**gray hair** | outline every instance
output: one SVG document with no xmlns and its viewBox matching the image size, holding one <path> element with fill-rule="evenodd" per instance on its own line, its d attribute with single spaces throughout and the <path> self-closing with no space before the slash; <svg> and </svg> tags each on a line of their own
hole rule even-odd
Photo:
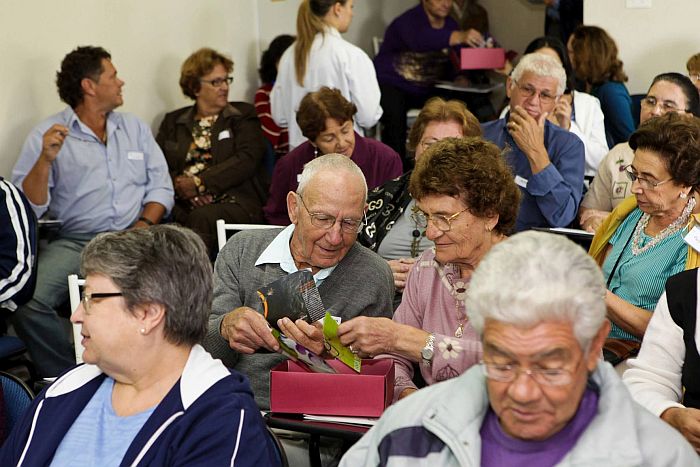
<svg viewBox="0 0 700 467">
<path fill-rule="evenodd" d="M 165 315 L 164 338 L 175 345 L 193 345 L 201 341 L 206 334 L 212 299 L 213 272 L 206 247 L 198 235 L 186 228 L 172 225 L 158 225 L 148 228 L 105 233 L 96 236 L 84 249 L 81 256 L 81 272 L 83 276 L 99 274 L 110 278 L 123 294 L 127 307 L 131 311 L 137 305 L 153 303 L 163 305 L 166 311 Z"/>
<path fill-rule="evenodd" d="M 481 262 L 471 278 L 466 304 L 470 321 L 479 335 L 483 334 L 486 319 L 494 320 L 519 327 L 528 328 L 546 321 L 563 321 L 572 323 L 574 333 L 581 346 L 582 350 L 586 350 L 606 318 L 606 308 L 604 300 L 606 289 L 601 271 L 592 258 L 579 246 L 562 236 L 533 231 L 520 233 L 493 247 Z"/>
<path fill-rule="evenodd" d="M 562 95 L 565 91 L 567 79 L 565 69 L 557 60 L 550 56 L 538 53 L 533 53 L 523 56 L 511 74 L 512 81 L 511 88 L 515 85 L 515 81 L 519 82 L 525 72 L 529 72 L 540 77 L 553 78 L 557 80 L 557 96 Z"/>
<path fill-rule="evenodd" d="M 345 171 L 355 176 L 361 180 L 364 192 L 363 200 L 367 198 L 367 185 L 364 174 L 358 166 L 348 157 L 344 155 L 335 153 L 330 153 L 316 158 L 305 164 L 302 172 L 299 178 L 297 193 L 303 196 L 305 190 L 308 184 L 317 173 L 324 171 L 330 171 L 335 173 Z"/>
</svg>

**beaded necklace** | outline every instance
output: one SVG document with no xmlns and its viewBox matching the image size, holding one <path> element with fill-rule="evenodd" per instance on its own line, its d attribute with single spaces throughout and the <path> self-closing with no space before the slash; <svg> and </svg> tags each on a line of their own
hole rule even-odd
<svg viewBox="0 0 700 467">
<path fill-rule="evenodd" d="M 696 204 L 695 198 L 691 196 L 679 217 L 644 245 L 640 246 L 642 241 L 644 229 L 648 226 L 650 215 L 646 213 L 643 214 L 634 231 L 632 243 L 632 254 L 635 256 L 646 251 L 681 229 L 685 226 Z"/>
</svg>

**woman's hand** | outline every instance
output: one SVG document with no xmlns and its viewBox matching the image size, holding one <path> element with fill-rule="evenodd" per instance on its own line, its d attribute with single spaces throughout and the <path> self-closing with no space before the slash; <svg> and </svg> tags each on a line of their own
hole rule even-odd
<svg viewBox="0 0 700 467">
<path fill-rule="evenodd" d="M 392 271 L 393 276 L 396 290 L 398 292 L 403 292 L 405 287 L 408 274 L 412 266 L 416 262 L 416 258 L 401 258 L 397 260 L 389 260 L 388 263 Z"/>
<path fill-rule="evenodd" d="M 397 400 L 400 400 L 412 394 L 418 390 L 416 388 L 412 388 L 408 387 L 410 388 L 405 388 L 399 395 Z"/>
<path fill-rule="evenodd" d="M 204 195 L 194 196 L 195 197 L 189 199 L 190 204 L 194 208 L 204 206 L 212 203 L 213 201 L 213 196 L 210 194 L 202 194 Z"/>
<path fill-rule="evenodd" d="M 388 318 L 358 316 L 348 321 L 341 323 L 338 328 L 338 335 L 342 344 L 346 346 L 352 346 L 353 351 L 372 356 L 383 353 L 389 353 L 394 351 L 399 332 L 398 325 Z"/>
<path fill-rule="evenodd" d="M 597 209 L 590 209 L 582 207 L 580 215 L 580 223 L 583 230 L 590 232 L 595 233 L 602 223 L 607 217 L 610 213 L 610 212 L 595 210 Z"/>
<path fill-rule="evenodd" d="M 571 119 L 572 109 L 571 105 L 568 101 L 565 96 L 561 96 L 558 100 L 552 113 L 548 116 L 548 120 L 552 123 L 567 131 L 570 130 L 571 124 Z"/>
<path fill-rule="evenodd" d="M 700 410 L 692 408 L 685 408 L 673 407 L 666 410 L 661 414 L 661 418 L 680 432 L 693 447 L 696 451 L 700 453 Z"/>
<path fill-rule="evenodd" d="M 175 178 L 174 183 L 174 188 L 177 195 L 180 199 L 188 200 L 196 196 L 199 194 L 195 183 L 192 177 L 181 175 Z"/>
<path fill-rule="evenodd" d="M 485 41 L 483 35 L 478 31 L 474 29 L 470 29 L 465 31 L 453 31 L 450 36 L 449 43 L 450 46 L 454 46 L 463 44 L 472 47 L 480 47 L 484 45 Z"/>
</svg>

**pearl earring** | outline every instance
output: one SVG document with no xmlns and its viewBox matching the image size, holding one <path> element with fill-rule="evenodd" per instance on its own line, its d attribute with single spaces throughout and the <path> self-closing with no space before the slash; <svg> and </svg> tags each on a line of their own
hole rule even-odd
<svg viewBox="0 0 700 467">
<path fill-rule="evenodd" d="M 145 328 L 141 328 L 140 331 L 141 334 L 145 334 L 146 333 L 146 329 Z"/>
<path fill-rule="evenodd" d="M 679 196 L 681 200 L 682 199 L 686 199 L 687 198 L 687 194 L 685 192 L 681 192 Z"/>
</svg>

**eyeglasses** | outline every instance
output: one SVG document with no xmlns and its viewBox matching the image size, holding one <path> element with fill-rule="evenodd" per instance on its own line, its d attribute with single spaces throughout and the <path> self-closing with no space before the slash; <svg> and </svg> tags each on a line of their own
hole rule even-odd
<svg viewBox="0 0 700 467">
<path fill-rule="evenodd" d="M 550 104 L 556 100 L 560 96 L 556 95 L 553 95 L 546 91 L 539 91 L 534 87 L 528 84 L 522 85 L 515 80 L 513 81 L 521 92 L 526 98 L 531 98 L 535 96 L 535 95 L 539 95 L 540 102 L 544 104 Z"/>
<path fill-rule="evenodd" d="M 81 299 L 82 304 L 85 311 L 87 314 L 90 310 L 90 304 L 92 300 L 97 299 L 115 297 L 119 296 L 123 296 L 123 292 L 97 293 L 87 294 L 83 292 Z"/>
<path fill-rule="evenodd" d="M 521 372 L 526 374 L 539 384 L 549 386 L 564 386 L 570 384 L 573 380 L 573 372 L 564 368 L 535 368 L 525 369 L 516 365 L 489 363 L 481 360 L 480 365 L 485 376 L 490 379 L 499 382 L 510 383 L 517 379 Z M 576 366 L 577 370 L 582 359 Z"/>
<path fill-rule="evenodd" d="M 208 83 L 209 84 L 216 88 L 222 87 L 225 82 L 227 85 L 231 85 L 234 79 L 232 76 L 229 76 L 225 78 L 217 78 L 212 80 L 208 80 L 200 79 L 200 82 Z"/>
<path fill-rule="evenodd" d="M 427 228 L 428 222 L 432 221 L 434 226 L 443 232 L 447 232 L 451 230 L 451 222 L 455 219 L 462 213 L 468 210 L 468 207 L 452 215 L 448 216 L 438 214 L 428 215 L 424 212 L 416 207 L 414 207 L 411 216 L 412 221 L 415 222 L 416 226 L 420 228 Z"/>
<path fill-rule="evenodd" d="M 646 178 L 638 176 L 637 172 L 633 169 L 631 165 L 629 165 L 624 168 L 625 173 L 631 182 L 637 181 L 642 188 L 648 190 L 654 190 L 659 186 L 667 182 L 672 180 L 672 178 L 667 179 L 659 182 L 653 182 Z"/>
<path fill-rule="evenodd" d="M 641 104 L 643 107 L 650 108 L 656 108 L 658 104 L 664 113 L 685 111 L 685 109 L 681 109 L 675 102 L 669 100 L 659 101 L 653 96 L 647 96 L 642 99 Z"/>
<path fill-rule="evenodd" d="M 331 228 L 335 225 L 337 218 L 331 215 L 323 213 L 313 213 L 307 208 L 301 195 L 297 194 L 302 204 L 302 205 L 309 215 L 311 219 L 311 224 L 316 227 L 327 230 Z M 366 213 L 364 219 L 352 219 L 350 218 L 342 219 L 340 223 L 342 231 L 346 233 L 359 233 L 362 229 L 363 223 L 366 223 Z"/>
</svg>

